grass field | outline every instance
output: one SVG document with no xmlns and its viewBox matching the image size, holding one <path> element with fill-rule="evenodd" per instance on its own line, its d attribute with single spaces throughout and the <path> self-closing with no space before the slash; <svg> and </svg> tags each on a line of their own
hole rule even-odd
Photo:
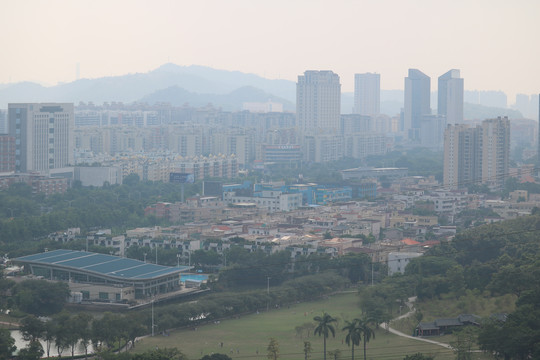
<svg viewBox="0 0 540 360">
<path fill-rule="evenodd" d="M 266 359 L 269 340 L 272 336 L 277 339 L 280 349 L 280 359 L 304 359 L 303 347 L 305 341 L 310 341 L 312 347 L 311 360 L 323 359 L 323 341 L 321 337 L 306 334 L 302 337 L 296 334 L 295 327 L 313 321 L 313 317 L 326 312 L 339 319 L 336 329 L 336 337 L 327 339 L 327 351 L 341 349 L 340 359 L 351 359 L 350 349 L 344 341 L 345 333 L 341 331 L 345 321 L 361 316 L 356 292 L 328 297 L 319 301 L 297 304 L 288 308 L 273 309 L 268 312 L 243 316 L 237 319 L 225 320 L 218 324 L 211 324 L 192 329 L 172 331 L 168 336 L 159 335 L 145 338 L 137 344 L 135 351 L 140 352 L 155 348 L 176 347 L 192 359 L 199 359 L 204 355 L 214 353 L 226 353 L 234 359 Z M 455 354 L 451 351 L 439 346 L 387 334 L 382 328 L 376 331 L 376 338 L 368 343 L 367 358 L 372 359 L 403 359 L 405 355 L 419 352 L 436 356 L 436 360 L 455 359 Z M 355 349 L 355 358 L 363 359 L 362 346 Z M 473 354 L 474 359 L 486 359 L 477 355 Z M 223 341 L 223 348 L 219 345 Z"/>
</svg>

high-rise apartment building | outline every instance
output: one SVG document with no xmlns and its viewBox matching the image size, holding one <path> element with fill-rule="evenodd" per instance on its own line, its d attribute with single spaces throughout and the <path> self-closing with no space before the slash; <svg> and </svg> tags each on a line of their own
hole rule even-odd
<svg viewBox="0 0 540 360">
<path fill-rule="evenodd" d="M 504 184 L 504 182 L 508 176 L 510 152 L 510 122 L 507 117 L 503 118 L 499 117 L 500 118 L 484 120 L 481 125 L 482 129 L 482 183 L 487 184 L 494 188 L 501 188 Z"/>
<path fill-rule="evenodd" d="M 8 104 L 8 114 L 9 134 L 15 138 L 15 167 L 17 172 L 25 172 L 34 171 L 46 173 L 51 169 L 60 168 L 73 163 L 74 142 L 73 138 L 74 108 L 72 103 L 21 103 L 19 104 Z"/>
<path fill-rule="evenodd" d="M 11 172 L 15 170 L 15 138 L 11 136 L 3 134 L 0 134 L 0 173 L 7 172 Z"/>
<path fill-rule="evenodd" d="M 0 110 L 0 134 L 6 134 L 8 133 L 7 128 L 6 113 L 4 110 Z"/>
<path fill-rule="evenodd" d="M 446 124 L 458 124 L 463 122 L 464 84 L 463 78 L 460 78 L 460 70 L 456 69 L 453 69 L 438 77 L 438 115 L 442 115 L 446 117 Z"/>
<path fill-rule="evenodd" d="M 403 125 L 403 129 L 410 140 L 418 140 L 422 116 L 427 115 L 431 115 L 430 98 L 430 77 L 416 69 L 409 69 L 408 73 L 408 77 L 405 78 L 405 93 L 404 104 Z"/>
<path fill-rule="evenodd" d="M 354 114 L 367 115 L 378 115 L 380 112 L 380 74 L 372 73 L 364 73 L 362 74 L 355 74 L 354 110 Z"/>
<path fill-rule="evenodd" d="M 447 126 L 444 136 L 444 162 L 443 181 L 444 185 L 453 188 L 465 187 L 477 183 L 481 183 L 482 157 L 482 152 L 480 151 L 482 146 L 481 127 L 470 127 L 464 124 L 456 124 Z"/>
<path fill-rule="evenodd" d="M 341 90 L 341 86 L 339 76 L 331 71 L 305 71 L 304 75 L 298 76 L 297 89 L 296 114 L 297 118 L 297 126 L 300 132 L 306 134 L 337 134 L 339 130 L 340 120 Z"/>
<path fill-rule="evenodd" d="M 464 187 L 474 184 L 485 184 L 494 189 L 500 189 L 508 176 L 510 145 L 510 123 L 508 118 L 500 118 L 484 120 L 481 125 L 474 127 L 462 124 L 449 125 L 445 131 L 444 142 L 444 185 L 453 188 Z"/>
</svg>

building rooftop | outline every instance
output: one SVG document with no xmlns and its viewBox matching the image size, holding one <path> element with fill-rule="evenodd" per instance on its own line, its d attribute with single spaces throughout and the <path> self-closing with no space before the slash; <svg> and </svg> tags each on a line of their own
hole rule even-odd
<svg viewBox="0 0 540 360">
<path fill-rule="evenodd" d="M 171 267 L 146 263 L 138 260 L 118 257 L 116 256 L 83 251 L 65 250 L 61 249 L 17 258 L 13 261 L 25 264 L 61 267 L 67 270 L 82 271 L 123 280 L 147 280 L 160 277 L 166 275 L 178 274 L 191 268 L 187 266 Z"/>
</svg>

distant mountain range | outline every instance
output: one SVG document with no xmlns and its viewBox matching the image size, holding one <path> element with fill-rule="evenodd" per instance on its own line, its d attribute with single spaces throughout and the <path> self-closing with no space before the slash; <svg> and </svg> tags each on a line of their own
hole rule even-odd
<svg viewBox="0 0 540 360">
<path fill-rule="evenodd" d="M 92 79 L 83 79 L 50 87 L 45 87 L 35 83 L 25 82 L 7 85 L 0 85 L 0 107 L 5 108 L 7 103 L 20 102 L 72 102 L 76 103 L 92 101 L 97 104 L 114 101 L 129 103 L 137 101 L 169 101 L 182 104 L 188 102 L 194 106 L 201 103 L 205 105 L 211 102 L 215 105 L 230 109 L 239 110 L 242 102 L 265 102 L 270 100 L 283 102 L 286 109 L 293 110 L 296 94 L 296 86 L 294 82 L 286 80 L 269 80 L 253 74 L 247 74 L 236 71 L 218 70 L 201 66 L 180 66 L 172 64 L 166 64 L 150 72 Z M 246 91 L 245 87 L 251 87 L 254 91 Z M 175 94 L 181 98 L 172 98 Z"/>
<path fill-rule="evenodd" d="M 6 108 L 8 103 L 27 102 L 91 102 L 98 104 L 105 102 L 120 102 L 129 103 L 141 101 L 151 104 L 158 102 L 167 102 L 179 106 L 186 104 L 196 107 L 206 106 L 210 103 L 227 111 L 241 110 L 243 102 L 263 102 L 270 101 L 282 103 L 285 111 L 295 111 L 296 85 L 295 81 L 266 79 L 257 75 L 233 71 L 220 70 L 197 65 L 183 66 L 168 63 L 150 72 L 92 79 L 84 79 L 49 87 L 29 82 L 24 82 L 13 84 L 0 84 L 0 108 Z M 403 90 L 381 90 L 381 112 L 393 116 L 398 114 L 403 106 Z M 519 113 L 509 110 L 465 105 L 465 118 L 487 118 L 494 114 L 508 115 L 512 117 L 520 117 Z M 351 113 L 354 101 L 353 93 L 342 93 L 341 113 Z"/>
</svg>

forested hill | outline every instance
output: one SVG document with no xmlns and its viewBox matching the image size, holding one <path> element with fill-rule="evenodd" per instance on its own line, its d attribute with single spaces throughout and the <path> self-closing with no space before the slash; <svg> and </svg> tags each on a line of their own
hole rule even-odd
<svg viewBox="0 0 540 360">
<path fill-rule="evenodd" d="M 434 248 L 425 255 L 414 259 L 407 265 L 404 275 L 397 275 L 387 278 L 380 284 L 366 288 L 361 294 L 361 306 L 363 311 L 374 316 L 380 321 L 392 318 L 391 308 L 397 303 L 403 304 L 407 298 L 414 295 L 418 296 L 418 307 L 433 300 L 445 299 L 460 303 L 467 309 L 466 299 L 494 297 L 510 294 L 516 300 L 515 309 L 512 313 L 484 319 L 475 339 L 482 349 L 494 354 L 499 358 L 510 359 L 540 359 L 540 215 L 537 211 L 533 215 L 489 225 L 485 225 L 457 234 L 454 240 Z M 417 319 L 421 320 L 423 314 L 419 313 Z"/>
<path fill-rule="evenodd" d="M 493 352 L 506 359 L 540 359 L 540 214 L 533 215 L 490 225 L 486 225 L 466 231 L 456 236 L 452 243 L 434 250 L 433 255 L 451 258 L 458 263 L 449 274 L 455 275 L 449 287 L 459 291 L 461 279 L 464 288 L 481 291 L 485 294 L 489 291 L 492 295 L 513 294 L 517 297 L 516 310 L 507 317 L 506 321 L 488 320 L 482 327 L 478 337 L 478 342 L 483 349 Z M 463 275 L 459 277 L 461 270 Z"/>
</svg>

